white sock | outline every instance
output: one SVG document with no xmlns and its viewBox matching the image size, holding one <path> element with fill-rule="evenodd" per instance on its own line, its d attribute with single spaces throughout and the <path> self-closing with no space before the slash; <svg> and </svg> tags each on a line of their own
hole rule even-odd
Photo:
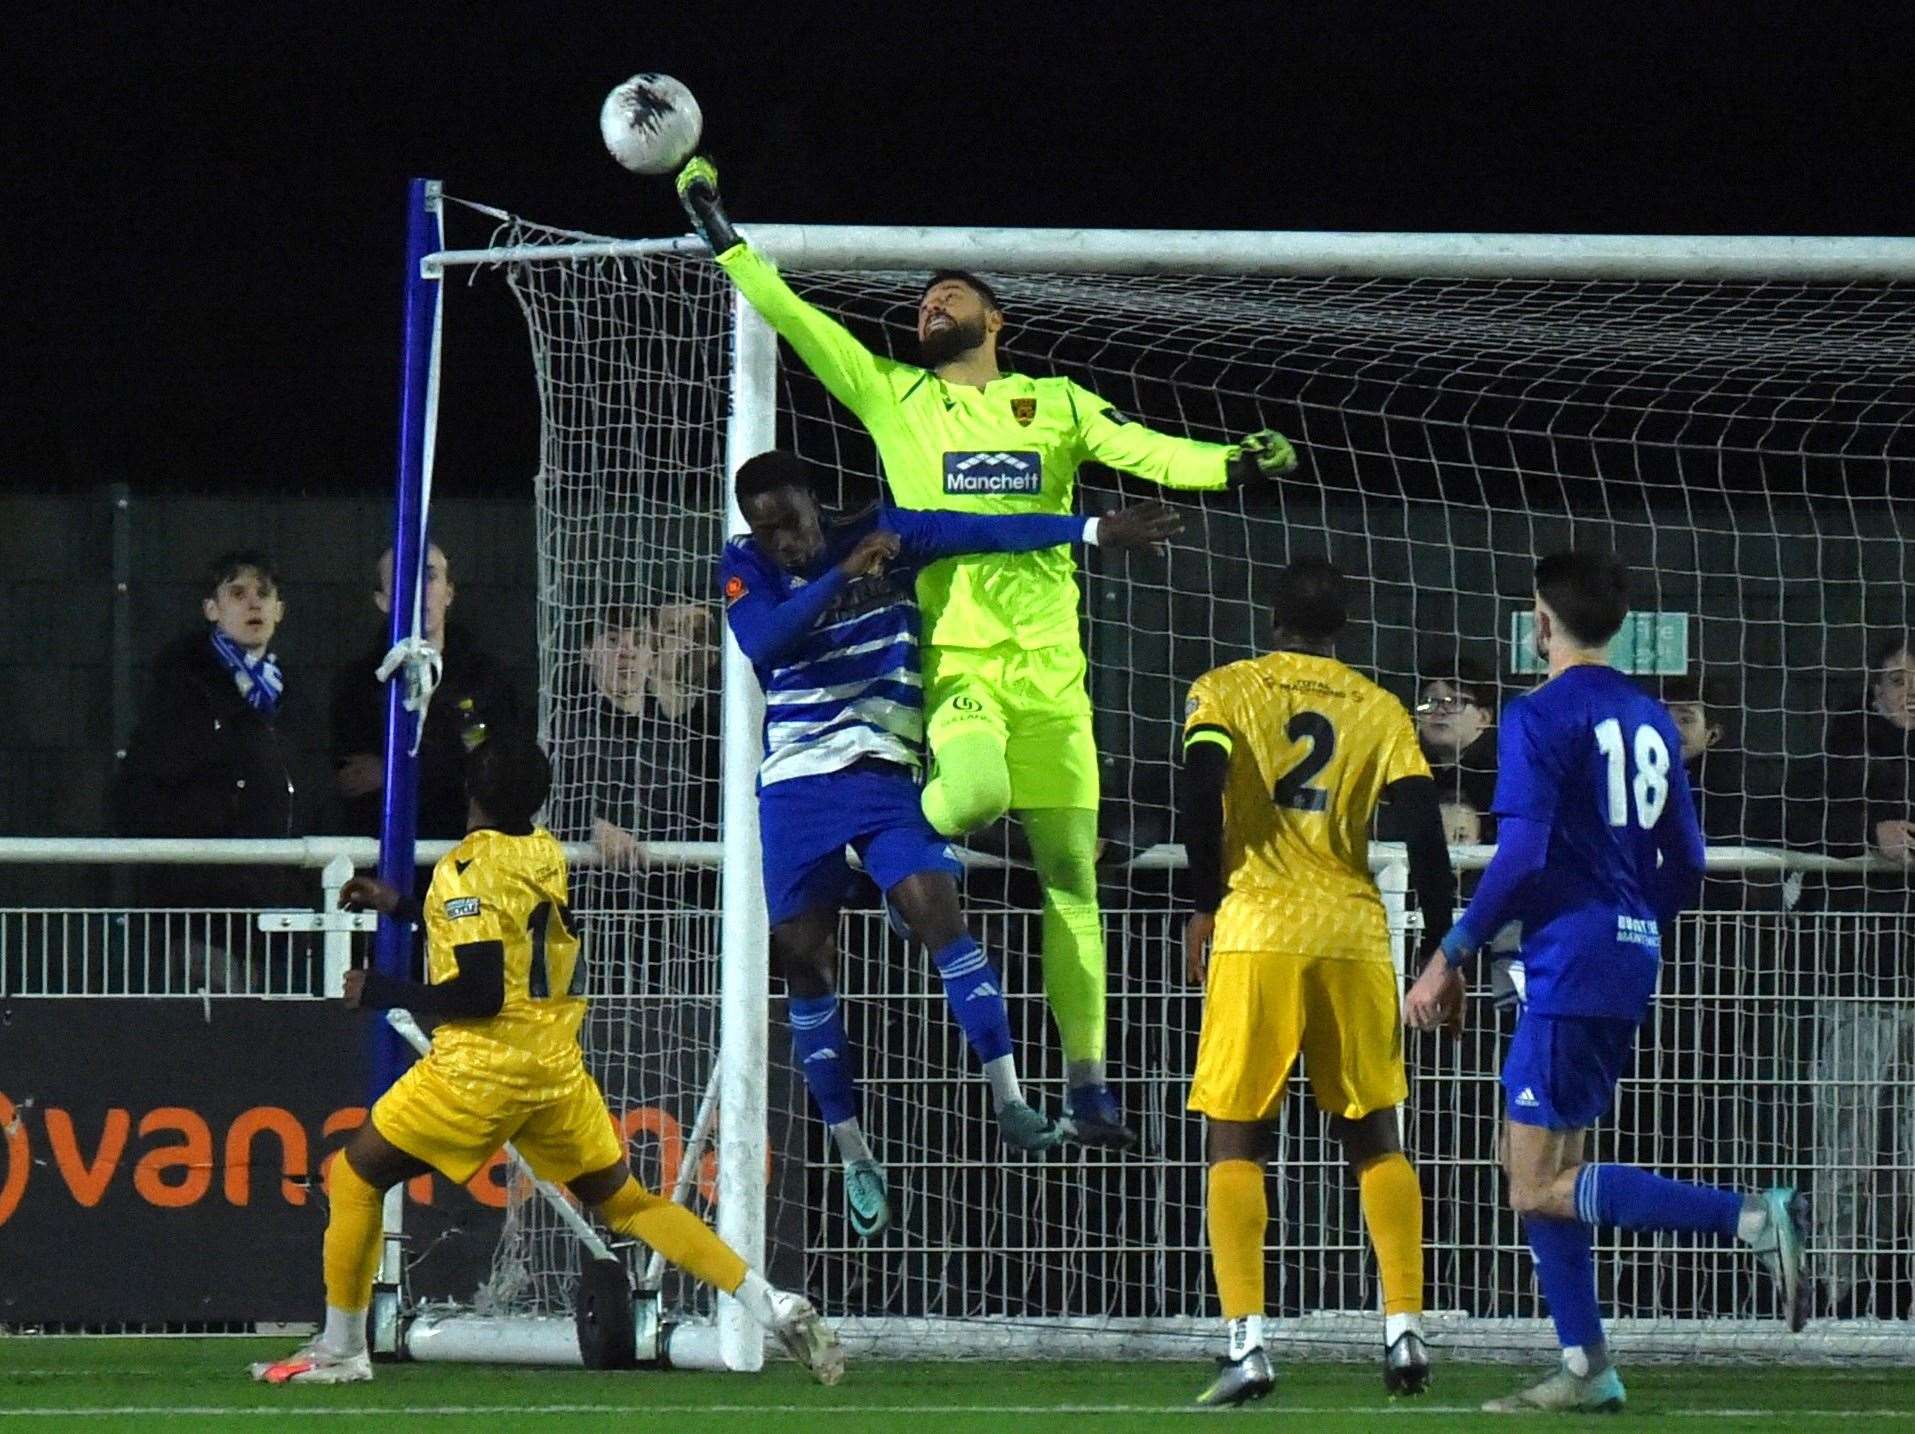
<svg viewBox="0 0 1915 1434">
<path fill-rule="evenodd" d="M 330 1350 L 347 1355 L 356 1355 L 366 1350 L 366 1310 L 346 1310 L 327 1305 L 321 1342 Z"/>
<path fill-rule="evenodd" d="M 870 1160 L 874 1158 L 862 1132 L 859 1121 L 855 1118 L 828 1127 L 843 1161 L 848 1166 L 857 1160 Z"/>
<path fill-rule="evenodd" d="M 1386 1316 L 1385 1344 L 1387 1348 L 1394 1345 L 1397 1339 L 1407 1332 L 1413 1332 L 1420 1337 L 1423 1333 L 1420 1313 L 1402 1313 Z"/>
<path fill-rule="evenodd" d="M 1234 1318 L 1228 1321 L 1229 1335 L 1229 1358 L 1233 1361 L 1240 1359 L 1251 1350 L 1263 1349 L 1263 1316 L 1259 1314 Z"/>
<path fill-rule="evenodd" d="M 1590 1371 L 1590 1361 L 1582 1346 L 1572 1346 L 1563 1348 L 1563 1364 L 1568 1371 L 1579 1378 L 1587 1378 Z"/>
<path fill-rule="evenodd" d="M 992 1088 L 994 1109 L 1002 1109 L 1005 1105 L 1024 1102 L 1016 1070 L 1014 1057 L 1008 1054 L 984 1064 L 984 1072 Z"/>
<path fill-rule="evenodd" d="M 757 1272 L 748 1272 L 743 1282 L 733 1293 L 734 1297 L 761 1327 L 770 1329 L 776 1324 L 776 1316 L 770 1300 L 777 1291 Z"/>
<path fill-rule="evenodd" d="M 1073 1088 L 1092 1085 L 1101 1086 L 1106 1084 L 1105 1065 L 1103 1059 L 1067 1061 L 1067 1084 Z"/>
<path fill-rule="evenodd" d="M 1753 1245 L 1768 1231 L 1770 1221 L 1767 1206 L 1760 1198 L 1751 1196 L 1746 1198 L 1739 1214 L 1737 1234 L 1742 1242 Z"/>
</svg>

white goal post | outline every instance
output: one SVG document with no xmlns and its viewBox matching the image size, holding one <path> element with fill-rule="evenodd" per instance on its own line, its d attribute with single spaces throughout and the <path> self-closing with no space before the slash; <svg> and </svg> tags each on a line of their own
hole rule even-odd
<svg viewBox="0 0 1915 1434">
<path fill-rule="evenodd" d="M 1128 901 L 1108 903 L 1114 1014 L 1141 1051 L 1175 1061 L 1178 1041 L 1144 1041 L 1139 1028 L 1190 1014 L 1150 973 L 1172 919 L 1168 887 L 1140 877 L 1182 864 L 1170 840 L 1166 692 L 1254 643 L 1255 585 L 1293 543 L 1350 562 L 1378 591 L 1351 660 L 1409 695 L 1427 675 L 1426 639 L 1502 653 L 1528 555 L 1575 532 L 1621 535 L 1652 567 L 1658 619 L 1675 612 L 1684 668 L 1763 660 L 1750 603 L 1789 585 L 1789 542 L 1835 532 L 1857 551 L 1858 619 L 1880 626 L 1875 591 L 1911 574 L 1886 547 L 1915 537 L 1906 499 L 1915 477 L 1915 239 L 1274 233 L 741 225 L 745 237 L 866 339 L 899 334 L 913 279 L 945 266 L 1004 276 L 1013 352 L 1040 372 L 1065 371 L 1155 426 L 1221 440 L 1253 413 L 1295 437 L 1318 486 L 1271 512 L 1207 512 L 1195 522 L 1196 565 L 1145 578 L 1097 566 L 1084 580 L 1101 743 L 1134 824 L 1115 834 Z M 709 891 L 692 878 L 632 895 L 620 951 L 640 950 L 647 921 L 670 920 L 720 958 L 716 983 L 662 956 L 658 991 L 627 971 L 632 1029 L 692 1047 L 706 1037 L 651 1023 L 670 1001 L 717 1022 L 716 1225 L 748 1262 L 809 1281 L 859 1349 L 900 1355 L 1194 1353 L 1208 1334 L 1188 1141 L 1175 1120 L 1175 1070 L 1131 1070 L 1166 1175 L 1148 1188 L 1101 1158 L 1039 1180 L 982 1171 L 971 1073 L 923 976 L 865 915 L 847 917 L 847 991 L 894 1014 L 867 1017 L 864 1044 L 925 1221 L 869 1256 L 852 1246 L 801 1090 L 768 1109 L 776 1062 L 754 793 L 762 706 L 749 662 L 723 638 L 722 772 L 687 767 L 681 783 L 718 785 L 722 901 L 709 930 L 687 915 Z M 531 325 L 543 420 L 540 490 L 542 726 L 564 786 L 578 732 L 560 689 L 606 609 L 653 611 L 699 592 L 724 533 L 741 528 L 726 476 L 766 447 L 787 445 L 844 474 L 847 496 L 870 497 L 879 477 L 854 420 L 831 407 L 691 239 L 615 240 L 558 231 L 469 204 L 500 223 L 494 245 L 430 255 L 427 276 L 474 267 L 504 271 Z M 1490 1045 L 1429 1055 L 1413 1088 L 1458 1103 L 1424 1170 L 1475 1222 L 1467 1238 L 1431 1225 L 1433 1283 L 1481 1306 L 1439 1305 L 1435 1325 L 1453 1344 L 1491 1356 L 1533 1353 L 1548 1337 L 1516 1247 L 1488 1209 Z M 1698 963 L 1729 984 L 1670 996 L 1716 1039 L 1726 1011 L 1776 1059 L 1812 1068 L 1828 1003 L 1857 994 L 1832 985 L 1791 994 L 1728 979 L 1758 958 L 1911 940 L 1910 917 L 1805 908 L 1794 891 L 1760 912 L 1707 912 L 1690 922 Z M 1675 1357 L 1769 1351 L 1775 1321 L 1751 1281 L 1685 1244 L 1605 1246 L 1620 1348 Z M 1321 1239 L 1286 1247 L 1301 1272 L 1276 1298 L 1298 1346 L 1342 1356 L 1373 1341 L 1360 1229 L 1338 1199 L 1336 1162 L 1290 1119 L 1285 1136 L 1311 1155 L 1278 1217 L 1323 1222 Z M 1682 1169 L 1740 1175 L 1687 1137 L 1715 1133 L 1745 1156 L 1779 1141 L 1696 1057 L 1649 1042 L 1632 1148 Z M 1845 872 L 1867 865 L 1749 825 L 1711 855 L 1717 871 Z M 1749 708 L 1785 785 L 1807 769 L 1785 743 L 1835 710 L 1785 682 Z M 1826 1327 L 1799 1351 L 1816 1357 L 1908 1359 L 1908 1327 L 1865 1314 Z M 1818 642 L 1785 613 L 1776 650 L 1829 686 L 1858 663 L 1833 611 Z M 716 1322 L 716 1364 L 752 1370 L 764 1359 L 760 1334 L 727 1299 L 712 1310 L 685 1293 L 687 1316 Z M 1054 1089 L 1041 999 L 1024 988 L 1016 1020 L 1038 1090 Z M 1029 927 L 1009 893 L 984 916 L 988 944 L 1022 951 Z M 1892 1217 L 1856 1235 L 1855 1258 L 1903 1259 Z M 645 1051 L 595 1018 L 589 1040 L 623 1040 L 619 1080 L 648 1080 Z M 1094 1259 L 1058 1245 L 1058 1230 L 1109 1216 Z M 946 1208 L 967 1200 L 1030 1202 L 977 1229 Z M 1793 456 L 1807 475 L 1779 501 L 1766 464 Z M 1655 1262 L 1694 1259 L 1705 1273 L 1652 1289 Z M 1811 413 L 1765 389 L 1764 364 L 1798 384 Z M 933 1086 L 957 1092 L 917 1123 L 908 1103 Z M 1671 673 L 1661 633 L 1644 646 L 1644 672 Z M 1909 992 L 1888 983 L 1860 994 L 1887 1010 Z M 1709 556 L 1726 523 L 1736 555 L 1727 571 Z M 1297 340 L 1293 359 L 1273 354 L 1271 321 Z M 674 463 L 699 479 L 662 500 Z M 1760 1079 L 1755 1053 L 1737 1055 L 1741 1083 Z M 1030 1308 L 1054 1277 L 1055 1314 Z M 1737 641 L 1715 639 L 1741 601 Z"/>
</svg>

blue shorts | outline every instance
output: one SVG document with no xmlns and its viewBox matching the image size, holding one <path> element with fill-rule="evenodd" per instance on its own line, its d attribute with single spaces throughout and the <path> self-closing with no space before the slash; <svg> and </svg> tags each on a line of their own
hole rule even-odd
<svg viewBox="0 0 1915 1434">
<path fill-rule="evenodd" d="M 962 870 L 946 838 L 936 832 L 921 813 L 919 788 L 907 769 L 873 761 L 828 774 L 788 779 L 760 790 L 759 801 L 762 858 L 769 921 L 775 925 L 815 910 L 835 910 L 843 905 L 855 879 L 844 850 L 854 848 L 866 872 L 883 892 L 917 872 L 938 871 L 957 876 Z"/>
<path fill-rule="evenodd" d="M 1502 1075 L 1510 1121 L 1555 1130 L 1577 1130 L 1594 1125 L 1609 1109 L 1616 1086 L 1631 1056 L 1639 1022 L 1611 1017 L 1550 1016 L 1524 1010 L 1505 1057 Z"/>
</svg>

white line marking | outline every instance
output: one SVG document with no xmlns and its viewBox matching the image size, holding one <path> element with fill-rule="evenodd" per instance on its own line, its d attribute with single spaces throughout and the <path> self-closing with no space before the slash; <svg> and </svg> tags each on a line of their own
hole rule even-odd
<svg viewBox="0 0 1915 1434">
<path fill-rule="evenodd" d="M 890 1414 L 940 1416 L 982 1414 L 1103 1416 L 1125 1414 L 1214 1416 L 1215 1411 L 1191 1406 L 1132 1405 L 1020 1405 L 744 1404 L 614 1404 L 374 1405 L 320 1408 L 268 1403 L 246 1406 L 153 1406 L 0 1408 L 0 1418 L 242 1417 L 327 1418 L 331 1417 L 616 1414 Z M 1633 1411 L 1664 1419 L 1730 1420 L 1871 1419 L 1915 1420 L 1915 1411 L 1872 1409 L 1825 1410 L 1736 1408 L 1716 1410 L 1666 1409 Z M 1284 1404 L 1279 1400 L 1265 1407 L 1272 1413 L 1313 1416 L 1374 1414 L 1394 1419 L 1480 1413 L 1477 1405 L 1301 1406 Z"/>
</svg>

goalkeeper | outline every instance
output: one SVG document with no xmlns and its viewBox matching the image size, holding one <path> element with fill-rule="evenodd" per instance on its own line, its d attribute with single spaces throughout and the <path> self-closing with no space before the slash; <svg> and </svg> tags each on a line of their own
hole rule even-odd
<svg viewBox="0 0 1915 1434">
<path fill-rule="evenodd" d="M 924 814 L 939 833 L 958 837 L 1015 810 L 1026 830 L 1043 891 L 1043 968 L 1046 992 L 1062 1036 L 1069 1084 L 1066 1112 L 1081 1139 L 1121 1147 L 1136 1143 L 1105 1077 L 1105 955 L 1094 868 L 1099 784 L 1072 555 L 1060 549 L 957 557 L 930 564 L 917 580 L 923 622 L 926 735 L 933 766 L 922 796 Z M 996 346 L 1006 318 L 989 286 L 971 274 L 933 274 L 918 303 L 919 367 L 874 355 L 840 324 L 807 303 L 735 232 L 720 202 L 715 168 L 701 156 L 679 173 L 678 191 L 695 227 L 744 296 L 787 341 L 828 390 L 864 423 L 880 453 L 892 503 L 902 507 L 996 514 L 1071 512 L 1078 466 L 1089 459 L 1175 489 L 1220 490 L 1237 480 L 1282 475 L 1297 463 L 1289 441 L 1267 429 L 1228 446 L 1154 433 L 1064 376 L 1039 378 L 1000 371 Z"/>
</svg>

